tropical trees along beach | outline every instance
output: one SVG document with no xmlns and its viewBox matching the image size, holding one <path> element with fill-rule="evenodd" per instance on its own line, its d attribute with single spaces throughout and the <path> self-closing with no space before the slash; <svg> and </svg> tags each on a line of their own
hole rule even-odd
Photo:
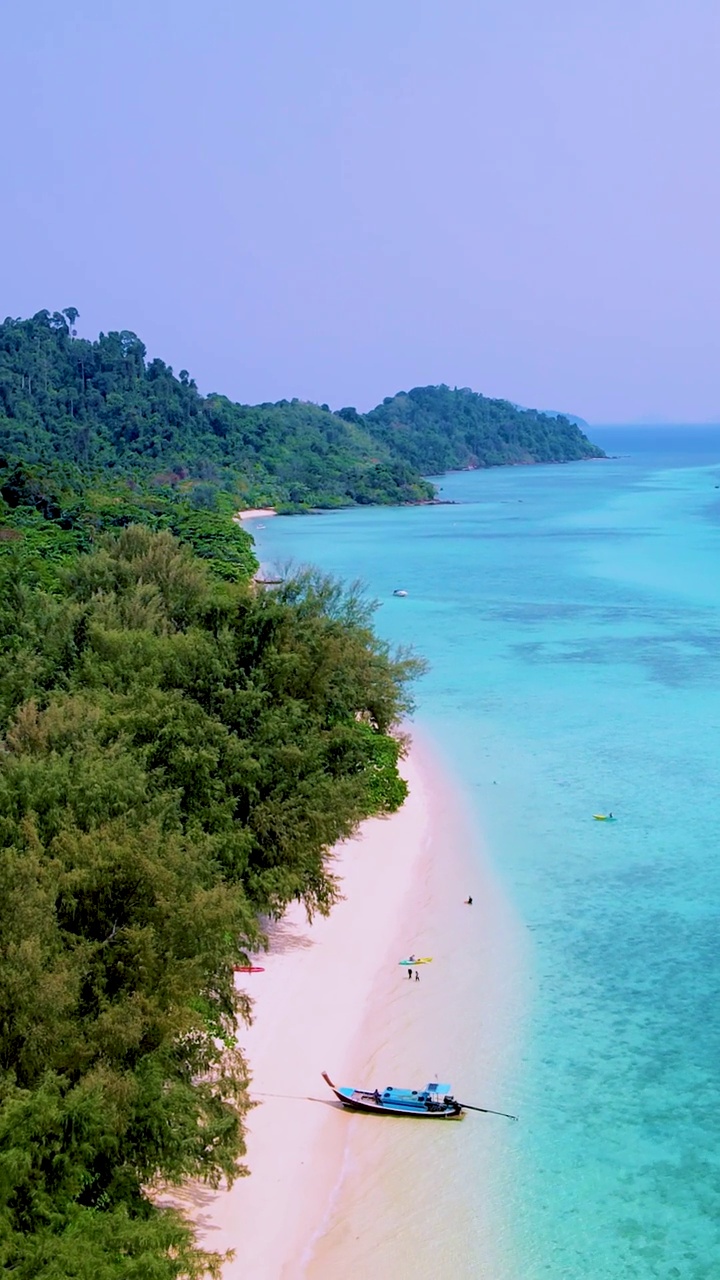
<svg viewBox="0 0 720 1280">
<path fill-rule="evenodd" d="M 401 745 L 392 731 L 408 705 L 407 684 L 419 666 L 409 655 L 393 655 L 373 634 L 366 602 L 329 580 L 307 573 L 268 593 L 246 581 L 225 582 L 169 533 L 134 526 L 102 538 L 94 551 L 63 562 L 49 587 L 23 578 L 13 555 L 0 558 L 0 718 L 0 1257 L 4 1269 L 20 1277 L 195 1277 L 211 1263 L 194 1245 L 192 1231 L 175 1212 L 153 1204 L 152 1187 L 196 1175 L 213 1183 L 238 1176 L 247 1101 L 245 1064 L 235 1042 L 235 1019 L 250 1012 L 234 991 L 233 967 L 261 942 L 260 916 L 279 916 L 290 899 L 302 899 L 310 913 L 329 910 L 337 893 L 325 853 L 365 815 L 395 809 L 405 795 L 396 767 Z"/>
<path fill-rule="evenodd" d="M 158 1186 L 197 1176 L 213 1184 L 242 1173 L 243 1119 L 249 1107 L 246 1066 L 236 1044 L 236 1020 L 251 1013 L 234 989 L 233 968 L 263 943 L 262 921 L 299 899 L 310 913 L 329 911 L 338 894 L 327 852 L 366 816 L 398 809 L 407 791 L 396 766 L 403 747 L 398 731 L 420 663 L 410 653 L 392 652 L 372 631 L 372 609 L 357 590 L 305 571 L 266 591 L 251 580 L 257 566 L 251 538 L 232 518 L 238 507 L 272 503 L 284 510 L 430 500 L 435 490 L 420 474 L 449 467 L 595 456 L 598 452 L 573 424 L 447 387 L 422 388 L 390 398 L 368 415 L 295 401 L 249 407 L 215 394 L 203 397 L 185 369 L 178 378 L 129 331 L 78 339 L 75 307 L 0 324 L 0 1267 L 20 1280 L 179 1280 L 218 1272 L 219 1261 L 197 1249 L 191 1226 L 152 1194 Z"/>
</svg>

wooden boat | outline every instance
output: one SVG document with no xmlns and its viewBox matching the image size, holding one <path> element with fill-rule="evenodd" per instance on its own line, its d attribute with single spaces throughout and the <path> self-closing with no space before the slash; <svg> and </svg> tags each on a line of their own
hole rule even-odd
<svg viewBox="0 0 720 1280">
<path fill-rule="evenodd" d="M 389 1087 L 382 1091 L 361 1090 L 348 1087 L 336 1087 L 325 1071 L 322 1076 L 342 1105 L 350 1109 L 381 1114 L 412 1116 L 420 1118 L 459 1119 L 463 1114 L 463 1106 L 450 1095 L 450 1084 L 429 1083 L 424 1090 L 408 1090 Z"/>
</svg>

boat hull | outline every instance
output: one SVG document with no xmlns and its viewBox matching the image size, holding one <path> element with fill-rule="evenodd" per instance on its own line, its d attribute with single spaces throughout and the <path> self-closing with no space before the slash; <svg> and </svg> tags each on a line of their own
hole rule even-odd
<svg viewBox="0 0 720 1280">
<path fill-rule="evenodd" d="M 347 1109 L 377 1115 L 389 1115 L 429 1119 L 454 1120 L 463 1118 L 463 1107 L 453 1099 L 429 1097 L 426 1091 L 421 1091 L 386 1089 L 383 1093 L 336 1086 L 324 1072 L 323 1077 L 341 1104 Z"/>
</svg>

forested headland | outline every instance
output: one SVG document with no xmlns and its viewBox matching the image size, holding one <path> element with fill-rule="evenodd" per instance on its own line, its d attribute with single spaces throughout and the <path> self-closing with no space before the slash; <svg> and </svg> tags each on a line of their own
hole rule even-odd
<svg viewBox="0 0 720 1280">
<path fill-rule="evenodd" d="M 603 451 L 591 443 L 577 425 L 567 417 L 519 408 L 504 400 L 488 398 L 467 388 L 453 389 L 446 386 L 430 386 L 399 393 L 368 413 L 366 417 L 375 438 L 393 450 L 394 455 L 426 475 L 459 469 L 530 463 L 555 463 L 605 457 Z"/>
<path fill-rule="evenodd" d="M 572 460 L 603 455 L 569 419 L 517 408 L 508 402 L 445 386 L 418 388 L 389 397 L 367 414 L 294 400 L 251 406 L 234 403 L 222 394 L 201 395 L 186 369 L 176 374 L 160 359 L 149 360 L 143 343 L 132 331 L 111 332 L 91 341 L 75 336 L 76 308 L 42 313 L 26 320 L 7 319 L 0 327 L 0 469 L 11 505 L 23 491 L 22 483 L 8 487 L 8 477 L 20 465 L 38 485 L 50 485 L 45 506 L 63 507 L 66 529 L 73 524 L 72 494 L 98 487 L 145 495 L 163 490 L 194 510 L 215 511 L 232 503 L 247 507 L 273 505 L 282 510 L 431 500 L 435 490 L 422 476 L 456 468 Z M 110 515 L 95 510 L 96 525 Z"/>
</svg>

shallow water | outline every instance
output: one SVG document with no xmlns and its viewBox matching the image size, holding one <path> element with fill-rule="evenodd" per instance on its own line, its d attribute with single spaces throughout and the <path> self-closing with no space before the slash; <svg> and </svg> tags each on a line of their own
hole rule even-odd
<svg viewBox="0 0 720 1280">
<path fill-rule="evenodd" d="M 462 473 L 438 481 L 451 506 L 360 510 L 272 521 L 257 535 L 263 560 L 311 562 L 346 578 L 362 578 L 380 602 L 378 630 L 393 642 L 414 644 L 432 663 L 418 690 L 418 718 L 433 734 L 474 800 L 494 865 L 530 933 L 534 966 L 522 1042 L 522 1070 L 508 1083 L 507 1108 L 522 1115 L 506 1136 L 512 1180 L 503 1179 L 501 1213 L 513 1223 L 501 1280 L 619 1280 L 716 1280 L 720 1273 L 720 911 L 718 752 L 720 744 L 720 429 L 595 430 L 592 437 L 619 456 L 607 462 Z M 466 1153 L 459 1177 L 472 1179 L 481 1148 Z M 592 813 L 613 810 L 615 824 L 595 822 Z"/>
</svg>

